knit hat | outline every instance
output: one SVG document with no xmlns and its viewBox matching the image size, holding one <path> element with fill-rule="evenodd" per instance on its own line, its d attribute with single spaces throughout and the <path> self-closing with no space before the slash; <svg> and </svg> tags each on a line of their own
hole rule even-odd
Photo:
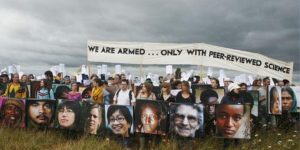
<svg viewBox="0 0 300 150">
<path fill-rule="evenodd" d="M 228 87 L 228 91 L 230 92 L 235 89 L 239 89 L 241 87 L 236 83 L 230 83 Z"/>
</svg>

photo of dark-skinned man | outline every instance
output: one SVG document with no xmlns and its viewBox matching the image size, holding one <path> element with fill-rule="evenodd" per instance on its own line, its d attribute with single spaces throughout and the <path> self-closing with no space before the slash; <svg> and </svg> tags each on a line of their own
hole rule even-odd
<svg viewBox="0 0 300 150">
<path fill-rule="evenodd" d="M 53 100 L 28 100 L 26 101 L 27 119 L 27 126 L 29 127 L 40 128 L 44 128 L 53 127 L 53 123 L 55 114 L 55 106 L 56 102 Z"/>
<path fill-rule="evenodd" d="M 181 137 L 190 138 L 199 137 L 203 136 L 204 129 L 203 126 L 204 121 L 203 112 L 203 105 L 201 104 L 196 104 L 192 105 L 186 104 L 180 104 L 172 103 L 170 107 L 170 131 L 172 135 Z"/>
<path fill-rule="evenodd" d="M 1 109 L 1 116 L 0 121 L 1 125 L 9 127 L 13 127 L 16 128 L 21 127 L 21 128 L 25 127 L 25 105 L 24 100 L 16 99 L 6 99 Z"/>
<path fill-rule="evenodd" d="M 163 107 L 162 102 L 157 101 L 143 100 L 137 100 L 135 110 L 135 122 L 136 132 L 148 134 L 165 134 L 166 130 L 167 129 L 163 127 L 166 127 L 166 115 L 167 113 L 165 109 L 163 109 Z"/>
</svg>

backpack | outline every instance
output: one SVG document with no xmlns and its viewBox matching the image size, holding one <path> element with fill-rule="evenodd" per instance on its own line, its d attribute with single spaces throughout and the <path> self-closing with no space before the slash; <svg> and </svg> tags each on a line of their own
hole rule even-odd
<svg viewBox="0 0 300 150">
<path fill-rule="evenodd" d="M 129 96 L 130 106 L 131 104 L 132 96 L 132 92 L 133 91 L 129 90 Z M 116 94 L 116 98 L 118 98 L 119 94 L 119 91 L 120 93 L 121 89 L 119 89 Z"/>
</svg>

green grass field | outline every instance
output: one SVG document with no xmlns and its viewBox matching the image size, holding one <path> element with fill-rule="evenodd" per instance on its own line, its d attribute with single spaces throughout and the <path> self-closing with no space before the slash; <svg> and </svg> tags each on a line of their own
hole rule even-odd
<svg viewBox="0 0 300 150">
<path fill-rule="evenodd" d="M 24 150 L 28 149 L 32 150 L 39 149 L 48 150 L 46 149 L 69 150 L 81 150 L 85 149 L 90 150 L 99 149 L 103 150 L 110 149 L 115 150 L 122 149 L 126 148 L 113 140 L 108 137 L 99 138 L 92 136 L 81 136 L 76 139 L 70 139 L 61 131 L 55 130 L 51 130 L 47 132 L 30 129 L 17 129 L 0 127 L 0 150 Z M 252 136 L 251 140 L 241 140 L 240 144 L 236 146 L 232 145 L 229 149 L 249 149 L 253 150 L 270 149 L 277 149 L 275 150 L 283 149 L 300 150 L 300 137 L 299 132 L 295 131 L 289 131 L 287 132 L 274 129 L 274 130 L 265 131 L 263 132 L 261 131 L 256 134 Z M 171 149 L 182 149 L 186 150 L 191 149 L 210 149 L 212 150 L 221 149 L 223 144 L 223 139 L 219 139 L 212 137 L 205 137 L 205 139 L 200 139 L 192 141 L 186 143 L 181 141 L 168 141 L 164 140 L 160 145 L 152 144 L 150 148 L 153 149 L 164 149 L 162 150 Z M 138 145 L 138 140 L 134 140 L 132 149 L 137 149 Z M 183 143 L 184 147 L 183 147 L 178 143 Z"/>
</svg>

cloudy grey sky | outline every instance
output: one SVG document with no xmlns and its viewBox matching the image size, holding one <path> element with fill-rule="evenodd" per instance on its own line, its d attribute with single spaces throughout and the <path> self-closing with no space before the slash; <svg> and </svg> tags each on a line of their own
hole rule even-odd
<svg viewBox="0 0 300 150">
<path fill-rule="evenodd" d="M 149 1 L 135 0 L 123 0 L 119 1 L 105 0 L 86 0 L 88 1 L 60 0 L 42 1 L 30 0 L 18 1 L 16 0 L 0 1 L 0 69 L 10 64 L 33 65 L 56 65 L 60 62 L 72 67 L 86 63 L 86 50 L 87 40 L 95 40 L 153 42 L 192 43 L 201 42 L 230 48 L 250 51 L 260 53 L 269 57 L 286 61 L 294 61 L 295 65 L 294 70 L 300 70 L 300 30 L 299 26 L 300 18 L 300 14 L 299 10 L 300 6 L 299 0 L 220 0 L 216 1 L 208 0 L 153 0 Z"/>
</svg>

